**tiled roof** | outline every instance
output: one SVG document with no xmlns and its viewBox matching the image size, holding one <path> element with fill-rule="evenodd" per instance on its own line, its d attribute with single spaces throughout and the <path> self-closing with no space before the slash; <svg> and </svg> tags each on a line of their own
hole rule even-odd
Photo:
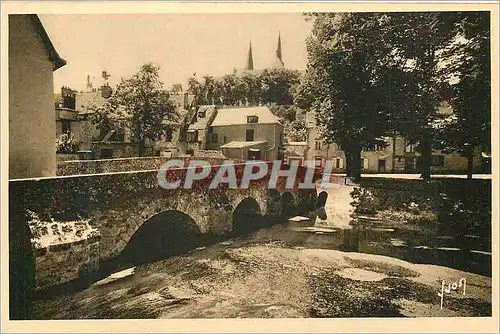
<svg viewBox="0 0 500 334">
<path fill-rule="evenodd" d="M 272 113 L 268 107 L 243 107 L 241 108 L 227 108 L 219 109 L 216 117 L 211 126 L 244 125 L 242 124 L 247 124 L 247 116 L 258 116 L 258 124 L 268 124 L 279 123 L 279 118 Z"/>
<path fill-rule="evenodd" d="M 191 130 L 203 130 L 207 128 L 210 124 L 208 123 L 211 121 L 213 114 L 218 111 L 217 110 L 215 106 L 200 106 L 196 114 L 194 123 L 190 124 L 188 129 Z M 197 115 L 201 112 L 205 112 L 205 116 L 203 117 L 198 117 Z"/>
</svg>

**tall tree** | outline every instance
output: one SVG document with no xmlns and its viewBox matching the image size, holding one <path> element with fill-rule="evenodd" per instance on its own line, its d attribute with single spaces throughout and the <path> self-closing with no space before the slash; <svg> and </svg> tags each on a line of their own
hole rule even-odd
<svg viewBox="0 0 500 334">
<path fill-rule="evenodd" d="M 309 62 L 306 76 L 298 87 L 295 101 L 301 105 L 311 105 L 316 111 L 317 118 L 327 142 L 336 141 L 346 153 L 348 177 L 360 178 L 360 149 L 378 142 L 380 137 L 401 134 L 416 144 L 421 155 L 419 166 L 423 179 L 429 179 L 434 137 L 437 105 L 442 98 L 438 72 L 442 51 L 451 41 L 456 20 L 454 14 L 446 12 L 440 13 L 357 13 L 313 14 L 314 22 L 313 31 L 308 43 Z"/>
<path fill-rule="evenodd" d="M 142 66 L 138 72 L 131 77 L 127 79 L 122 78 L 112 96 L 105 103 L 98 106 L 90 106 L 89 109 L 93 110 L 96 118 L 99 121 L 105 126 L 111 126 L 119 120 L 131 131 L 131 139 L 138 144 L 138 152 L 139 156 L 145 155 L 146 140 L 153 141 L 166 131 L 171 131 L 170 126 L 164 121 L 174 121 L 179 120 L 173 104 L 170 100 L 168 92 L 164 88 L 159 76 L 160 67 L 149 63 Z"/>
<path fill-rule="evenodd" d="M 448 83 L 450 90 L 450 103 L 453 108 L 455 117 L 447 127 L 443 127 L 441 134 L 442 143 L 445 149 L 458 151 L 468 158 L 468 178 L 472 179 L 474 148 L 480 148 L 488 153 L 491 149 L 491 87 L 490 42 L 490 16 L 488 12 L 461 12 L 456 14 L 456 23 L 454 27 L 455 36 L 453 43 L 444 51 L 442 56 L 446 62 L 441 71 L 444 80 Z"/>
<path fill-rule="evenodd" d="M 384 14 L 370 13 L 315 13 L 312 33 L 307 44 L 309 59 L 306 76 L 297 90 L 296 100 L 301 108 L 309 106 L 315 110 L 316 117 L 324 138 L 328 143 L 337 142 L 346 153 L 347 176 L 360 179 L 361 167 L 361 147 L 378 143 L 380 137 L 387 133 L 387 117 L 380 101 L 385 101 L 384 96 L 385 92 L 380 82 L 384 72 L 381 68 L 383 61 L 391 49 L 381 39 L 384 22 Z"/>
<path fill-rule="evenodd" d="M 391 13 L 387 16 L 386 35 L 391 47 L 391 58 L 395 60 L 402 60 L 405 68 L 399 80 L 407 83 L 395 89 L 401 89 L 402 112 L 399 117 L 395 117 L 393 127 L 395 131 L 404 135 L 409 141 L 417 144 L 417 149 L 420 153 L 419 168 L 423 179 L 431 179 L 432 151 L 436 137 L 435 124 L 437 117 L 437 108 L 443 97 L 439 77 L 439 68 L 442 60 L 441 53 L 449 45 L 454 35 L 453 30 L 456 20 L 455 14 L 451 12 L 412 12 L 410 13 Z"/>
<path fill-rule="evenodd" d="M 262 89 L 262 99 L 264 103 L 273 103 L 281 105 L 289 105 L 293 103 L 292 91 L 292 87 L 299 84 L 300 74 L 297 70 L 283 69 L 266 69 L 259 75 Z"/>
</svg>

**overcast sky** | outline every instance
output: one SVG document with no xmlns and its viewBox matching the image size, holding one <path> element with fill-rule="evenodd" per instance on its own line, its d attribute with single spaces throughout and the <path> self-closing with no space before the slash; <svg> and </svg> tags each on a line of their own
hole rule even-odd
<svg viewBox="0 0 500 334">
<path fill-rule="evenodd" d="M 248 14 L 152 14 L 130 15 L 126 14 L 60 15 L 39 15 L 47 32 L 61 57 L 67 61 L 67 65 L 54 72 L 54 90 L 59 93 L 61 85 L 67 86 L 80 90 L 85 88 L 87 73 L 95 76 L 94 87 L 101 84 L 101 72 L 104 68 L 112 76 L 109 80 L 111 86 L 115 85 L 121 77 L 127 77 L 135 73 L 143 63 L 152 62 L 161 66 L 161 77 L 167 88 L 174 83 L 182 83 L 185 89 L 187 80 L 195 72 L 200 79 L 205 74 L 218 76 L 232 72 L 233 68 L 244 68 L 246 61 L 250 39 L 252 44 L 255 68 L 264 68 L 274 64 L 278 33 L 281 32 L 283 61 L 288 69 L 305 69 L 307 58 L 305 39 L 310 34 L 311 23 L 305 21 L 302 15 L 297 13 L 271 14 Z"/>
</svg>

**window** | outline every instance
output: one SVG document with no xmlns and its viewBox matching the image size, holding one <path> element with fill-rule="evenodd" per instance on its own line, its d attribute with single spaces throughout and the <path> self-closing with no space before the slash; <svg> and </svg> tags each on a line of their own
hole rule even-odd
<svg viewBox="0 0 500 334">
<path fill-rule="evenodd" d="M 204 118 L 206 114 L 204 110 L 202 111 L 198 111 L 198 115 L 197 113 L 198 118 Z"/>
<path fill-rule="evenodd" d="M 258 116 L 253 115 L 251 116 L 247 116 L 247 123 L 258 123 Z"/>
<path fill-rule="evenodd" d="M 254 129 L 247 129 L 246 132 L 246 141 L 254 141 Z"/>
<path fill-rule="evenodd" d="M 415 144 L 410 144 L 406 146 L 406 152 L 409 153 L 414 153 L 415 151 Z"/>
<path fill-rule="evenodd" d="M 225 135 L 223 138 L 223 142 L 224 144 L 227 143 L 227 138 Z"/>
<path fill-rule="evenodd" d="M 373 145 L 367 145 L 363 147 L 363 151 L 384 151 L 384 150 L 386 147 L 386 145 L 380 144 L 375 144 Z"/>
<path fill-rule="evenodd" d="M 362 158 L 361 159 L 361 166 L 362 170 L 367 170 L 369 167 L 368 159 Z"/>
<path fill-rule="evenodd" d="M 321 157 L 315 157 L 314 163 L 315 161 L 315 167 L 322 167 L 323 162 L 323 158 Z"/>
<path fill-rule="evenodd" d="M 315 149 L 317 150 L 321 150 L 322 143 L 320 142 L 322 141 L 315 141 Z"/>
<path fill-rule="evenodd" d="M 432 155 L 432 166 L 437 167 L 444 167 L 444 155 Z"/>
<path fill-rule="evenodd" d="M 100 158 L 102 159 L 106 159 L 113 158 L 113 149 L 102 148 L 100 152 Z"/>
<path fill-rule="evenodd" d="M 336 160 L 336 165 L 335 166 L 336 168 L 340 168 L 340 160 L 338 157 Z"/>
</svg>

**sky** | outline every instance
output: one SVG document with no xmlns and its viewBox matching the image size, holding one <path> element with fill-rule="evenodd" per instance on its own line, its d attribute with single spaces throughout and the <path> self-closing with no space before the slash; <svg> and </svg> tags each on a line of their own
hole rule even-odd
<svg viewBox="0 0 500 334">
<path fill-rule="evenodd" d="M 103 83 L 101 72 L 105 70 L 112 76 L 107 80 L 113 88 L 121 77 L 131 77 L 144 63 L 153 62 L 161 67 L 161 78 L 166 88 L 176 83 L 182 83 L 185 89 L 187 80 L 195 73 L 199 80 L 206 74 L 217 76 L 232 73 L 233 68 L 240 69 L 246 65 L 249 44 L 251 40 L 255 68 L 266 68 L 275 63 L 275 52 L 277 45 L 278 33 L 281 33 L 283 60 L 286 68 L 295 69 L 305 69 L 307 58 L 305 41 L 311 30 L 311 22 L 306 22 L 300 13 L 282 13 L 278 14 L 266 13 L 241 13 L 233 14 L 98 14 L 76 15 L 72 14 L 40 15 L 41 20 L 59 55 L 67 61 L 66 65 L 54 72 L 54 90 L 59 93 L 61 86 L 67 86 L 79 90 L 85 89 L 87 73 L 92 75 L 94 88 Z"/>
</svg>

